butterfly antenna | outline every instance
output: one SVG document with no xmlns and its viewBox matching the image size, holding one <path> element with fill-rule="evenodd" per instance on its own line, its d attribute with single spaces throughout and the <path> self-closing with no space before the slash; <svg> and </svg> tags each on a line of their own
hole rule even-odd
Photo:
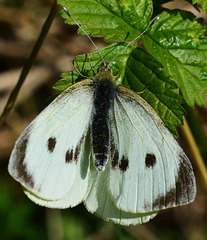
<svg viewBox="0 0 207 240">
<path fill-rule="evenodd" d="M 93 45 L 97 51 L 102 60 L 103 64 L 106 65 L 106 61 L 105 63 L 104 59 L 99 50 L 91 38 L 86 32 L 74 18 L 73 18 L 65 7 L 63 7 L 63 8 L 66 13 L 76 24 L 84 33 L 88 38 Z"/>
<path fill-rule="evenodd" d="M 110 61 L 108 65 L 110 65 L 123 51 L 131 44 L 139 38 L 153 25 L 158 21 L 159 17 L 157 17 L 143 32 L 138 36 L 126 45 L 114 58 Z"/>
</svg>

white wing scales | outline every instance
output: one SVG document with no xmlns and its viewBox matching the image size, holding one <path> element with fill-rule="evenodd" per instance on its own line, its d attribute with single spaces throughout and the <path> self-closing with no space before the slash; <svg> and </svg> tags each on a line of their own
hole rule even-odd
<svg viewBox="0 0 207 240">
<path fill-rule="evenodd" d="M 105 170 L 102 172 L 98 172 L 95 168 L 93 162 L 91 161 L 90 169 L 89 182 L 89 188 L 88 186 L 89 191 L 86 198 L 84 202 L 88 211 L 89 211 L 102 218 L 105 220 L 115 223 L 123 225 L 135 225 L 144 223 L 155 217 L 158 213 L 156 212 L 136 213 L 132 213 L 124 211 L 118 208 L 115 203 L 109 187 L 110 181 L 110 170 L 111 166 L 107 163 Z"/>
<path fill-rule="evenodd" d="M 110 151 L 108 163 L 104 172 L 98 172 L 94 165 L 89 128 L 91 121 L 93 102 L 93 80 L 86 80 L 74 85 L 65 91 L 38 116 L 24 131 L 18 139 L 12 152 L 9 164 L 9 171 L 12 176 L 23 185 L 25 193 L 35 203 L 52 208 L 63 208 L 72 207 L 83 201 L 89 211 L 101 217 L 106 220 L 125 225 L 132 225 L 141 224 L 150 220 L 162 209 L 188 203 L 194 200 L 196 192 L 195 180 L 191 164 L 183 151 L 153 109 L 140 97 L 128 89 L 121 86 L 117 88 L 116 96 L 109 113 L 110 119 Z"/>
<path fill-rule="evenodd" d="M 65 196 L 73 186 L 77 174 L 80 175 L 80 167 L 77 163 L 83 155 L 83 147 L 90 122 L 93 102 L 93 89 L 91 88 L 92 80 L 86 80 L 71 87 L 65 91 L 42 112 L 24 131 L 17 140 L 10 159 L 9 166 L 9 173 L 26 188 L 33 195 L 46 200 L 54 201 L 65 197 Z"/>
<path fill-rule="evenodd" d="M 114 204 L 120 209 L 127 212 L 136 213 L 143 213 L 150 212 L 188 203 L 194 200 L 196 191 L 195 180 L 191 164 L 185 154 L 176 141 L 161 121 L 159 117 L 150 106 L 136 94 L 125 88 L 119 85 L 117 97 L 116 97 L 113 108 L 110 114 L 111 123 L 111 132 L 112 138 L 111 142 L 110 179 L 109 186 Z"/>
<path fill-rule="evenodd" d="M 66 208 L 73 207 L 82 202 L 88 190 L 88 183 L 89 173 L 88 175 L 89 167 L 89 161 L 91 149 L 91 143 L 89 133 L 86 137 L 86 138 L 85 142 L 83 146 L 83 150 L 81 153 L 80 159 L 77 163 L 76 177 L 75 178 L 73 185 L 63 198 L 54 201 L 42 199 L 32 193 L 26 189 L 24 191 L 27 196 L 34 202 L 37 204 L 51 208 L 55 208 L 62 209 Z"/>
</svg>

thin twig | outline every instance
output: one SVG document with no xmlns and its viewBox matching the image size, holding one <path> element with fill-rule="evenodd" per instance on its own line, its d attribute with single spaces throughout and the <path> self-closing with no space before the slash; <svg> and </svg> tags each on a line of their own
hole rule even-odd
<svg viewBox="0 0 207 240">
<path fill-rule="evenodd" d="M 56 0 L 52 4 L 50 12 L 43 26 L 40 34 L 33 48 L 29 58 L 26 62 L 23 68 L 18 81 L 16 85 L 12 91 L 6 104 L 3 112 L 0 118 L 0 127 L 3 125 L 7 117 L 12 109 L 14 105 L 19 92 L 31 68 L 36 59 L 38 53 L 46 37 L 52 23 L 57 13 L 58 7 Z"/>
<path fill-rule="evenodd" d="M 193 156 L 198 170 L 203 181 L 204 186 L 206 189 L 207 191 L 207 170 L 203 159 L 201 155 L 198 147 L 195 141 L 188 124 L 185 118 L 184 119 L 184 125 L 182 126 L 181 127 L 182 132 L 188 145 L 192 155 Z"/>
</svg>

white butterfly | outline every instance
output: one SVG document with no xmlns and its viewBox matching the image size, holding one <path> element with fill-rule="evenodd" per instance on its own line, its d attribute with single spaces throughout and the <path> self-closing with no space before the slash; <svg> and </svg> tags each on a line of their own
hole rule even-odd
<svg viewBox="0 0 207 240">
<path fill-rule="evenodd" d="M 83 202 L 88 210 L 106 220 L 125 225 L 134 225 L 146 222 L 155 216 L 160 210 L 188 203 L 194 200 L 196 192 L 195 179 L 191 164 L 185 154 L 155 111 L 137 94 L 123 86 L 117 85 L 109 67 L 106 63 L 99 70 L 97 76 L 93 79 L 87 79 L 71 86 L 61 94 L 43 111 L 33 121 L 23 132 L 16 142 L 9 161 L 9 172 L 13 178 L 21 183 L 27 196 L 37 204 L 52 208 L 66 208 L 75 206 Z"/>
</svg>

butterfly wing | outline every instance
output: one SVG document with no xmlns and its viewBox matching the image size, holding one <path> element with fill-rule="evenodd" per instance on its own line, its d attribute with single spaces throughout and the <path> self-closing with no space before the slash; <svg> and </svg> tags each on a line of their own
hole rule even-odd
<svg viewBox="0 0 207 240">
<path fill-rule="evenodd" d="M 107 163 L 105 170 L 102 172 L 98 172 L 94 165 L 93 160 L 91 160 L 90 168 L 89 181 L 89 188 L 88 186 L 89 191 L 86 198 L 84 202 L 86 207 L 89 211 L 106 220 L 115 223 L 128 226 L 129 225 L 134 225 L 141 224 L 148 221 L 157 215 L 157 212 L 139 213 L 132 213 L 124 211 L 118 208 L 115 203 L 111 194 L 109 186 L 110 186 L 110 170 L 111 166 Z"/>
<path fill-rule="evenodd" d="M 142 213 L 151 212 L 188 203 L 194 200 L 196 191 L 195 179 L 191 164 L 187 157 L 172 135 L 155 112 L 140 96 L 123 86 L 117 87 L 117 95 L 114 102 L 113 108 L 110 114 L 111 130 L 111 158 L 108 164 L 111 164 L 110 173 L 110 181 L 109 186 L 111 193 L 111 198 L 116 206 L 124 211 L 134 213 Z"/>
<path fill-rule="evenodd" d="M 89 133 L 86 137 L 85 144 L 84 142 L 83 148 L 82 155 L 77 162 L 77 166 L 76 175 L 72 186 L 70 189 L 63 198 L 57 200 L 53 200 L 43 199 L 36 195 L 35 195 L 27 189 L 24 189 L 25 194 L 34 202 L 37 204 L 51 208 L 55 208 L 62 209 L 66 208 L 73 207 L 82 202 L 86 194 L 88 187 L 88 180 L 89 160 L 91 152 L 91 144 L 90 135 Z"/>
<path fill-rule="evenodd" d="M 14 178 L 22 184 L 29 196 L 41 204 L 49 206 L 49 202 L 57 201 L 64 198 L 73 188 L 75 179 L 79 179 L 79 184 L 83 183 L 83 181 L 87 182 L 87 172 L 88 164 L 82 165 L 81 163 L 83 158 L 87 158 L 85 147 L 85 143 L 92 112 L 93 92 L 92 81 L 88 79 L 72 86 L 57 97 L 46 109 L 42 111 L 24 131 L 17 140 L 9 161 L 9 172 Z M 86 169 L 79 169 L 84 165 Z M 74 200 L 79 203 L 80 199 Z M 83 190 L 86 191 L 86 186 Z"/>
</svg>

